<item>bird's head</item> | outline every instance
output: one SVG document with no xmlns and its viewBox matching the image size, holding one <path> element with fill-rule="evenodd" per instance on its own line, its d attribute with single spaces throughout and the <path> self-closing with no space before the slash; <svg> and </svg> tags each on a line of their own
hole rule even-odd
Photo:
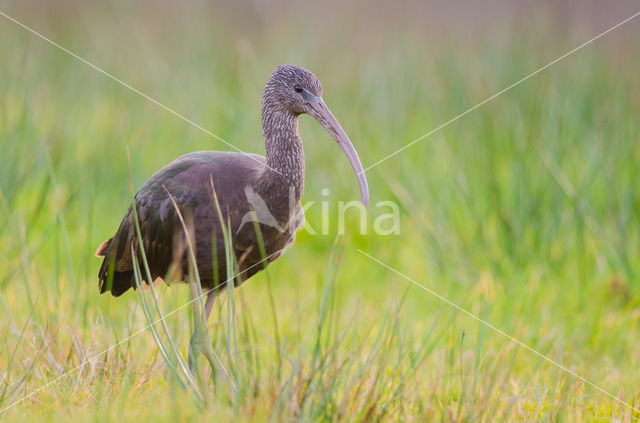
<svg viewBox="0 0 640 423">
<path fill-rule="evenodd" d="M 281 113 L 297 116 L 305 113 L 310 115 L 324 127 L 341 147 L 348 159 L 357 177 L 360 189 L 362 203 L 366 206 L 369 201 L 368 185 L 364 171 L 356 151 L 348 137 L 337 120 L 325 104 L 322 98 L 322 85 L 316 76 L 311 72 L 303 68 L 293 65 L 279 65 L 271 74 L 264 90 L 263 99 L 263 106 L 267 104 Z"/>
<path fill-rule="evenodd" d="M 264 91 L 264 99 L 273 102 L 273 106 L 277 107 L 280 112 L 298 115 L 305 113 L 309 113 L 309 104 L 317 98 L 321 98 L 322 94 L 322 87 L 320 82 L 314 74 L 303 68 L 292 65 L 279 65 L 270 76 Z"/>
</svg>

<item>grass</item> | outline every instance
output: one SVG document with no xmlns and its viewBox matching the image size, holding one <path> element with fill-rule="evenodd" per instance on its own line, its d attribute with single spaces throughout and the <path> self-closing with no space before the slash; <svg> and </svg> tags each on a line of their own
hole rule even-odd
<svg viewBox="0 0 640 423">
<path fill-rule="evenodd" d="M 300 122 L 307 164 L 304 202 L 316 202 L 305 214 L 312 228 L 321 228 L 323 201 L 329 209 L 329 235 L 300 233 L 293 249 L 239 289 L 219 296 L 207 328 L 213 349 L 238 389 L 233 395 L 228 379 L 200 363 L 196 384 L 187 384 L 180 363 L 185 361 L 193 327 L 188 286 L 145 291 L 142 303 L 136 291 L 117 299 L 98 294 L 96 246 L 114 232 L 130 201 L 127 146 L 131 154 L 133 186 L 138 187 L 160 166 L 189 151 L 227 148 L 221 143 L 4 19 L 0 19 L 0 299 L 0 408 L 8 407 L 4 420 L 67 420 L 362 421 L 388 420 L 495 421 L 636 421 L 640 415 L 418 288 L 357 252 L 360 248 L 634 406 L 640 407 L 637 333 L 640 325 L 640 187 L 639 54 L 633 43 L 639 24 L 633 21 L 367 172 L 372 193 L 367 234 L 357 234 L 358 213 L 348 212 L 345 234 L 338 236 L 338 202 L 358 199 L 357 186 L 347 161 L 322 129 L 307 117 Z M 246 151 L 263 152 L 258 106 L 262 85 L 275 64 L 293 62 L 313 70 L 324 83 L 325 99 L 357 148 L 366 167 L 634 13 L 610 10 L 591 25 L 555 25 L 553 10 L 538 7 L 526 19 L 478 16 L 479 25 L 445 10 L 439 12 L 417 5 L 391 10 L 330 5 L 320 14 L 314 5 L 279 5 L 278 13 L 194 4 L 187 10 L 116 2 L 87 5 L 69 2 L 52 11 L 1 1 L 2 10 Z M 400 235 L 379 236 L 372 232 L 374 219 L 385 211 L 375 203 L 391 199 L 400 206 Z M 161 314 L 167 317 L 153 335 L 145 326 Z"/>
</svg>

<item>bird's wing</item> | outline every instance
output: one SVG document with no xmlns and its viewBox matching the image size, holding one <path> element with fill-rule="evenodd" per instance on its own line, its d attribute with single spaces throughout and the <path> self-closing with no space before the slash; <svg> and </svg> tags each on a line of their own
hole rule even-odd
<svg viewBox="0 0 640 423">
<path fill-rule="evenodd" d="M 184 237 L 180 236 L 182 230 L 179 218 L 169 197 L 159 203 L 152 198 L 139 194 L 136 198 L 136 206 L 143 249 L 153 279 L 159 276 L 164 277 L 172 262 L 181 265 L 184 248 Z M 132 246 L 142 270 L 142 256 L 137 238 L 133 210 L 130 206 L 128 211 L 124 217 L 116 234 L 108 241 L 108 245 L 103 250 L 104 260 L 99 273 L 100 287 L 101 293 L 109 290 L 113 292 L 133 286 L 133 264 L 131 250 Z M 111 286 L 107 286 L 110 279 L 109 271 L 113 272 Z M 143 269 L 143 279 L 148 279 Z"/>
<path fill-rule="evenodd" d="M 211 263 L 210 254 L 212 235 L 220 245 L 217 251 L 223 251 L 222 236 L 218 233 L 220 226 L 214 205 L 211 183 L 213 179 L 225 221 L 230 218 L 232 229 L 239 225 L 244 213 L 249 210 L 246 197 L 238 187 L 247 186 L 247 179 L 261 172 L 259 160 L 265 161 L 258 156 L 226 152 L 196 152 L 183 156 L 166 166 L 149 179 L 136 195 L 135 200 L 144 251 L 149 265 L 152 278 L 164 277 L 172 264 L 182 265 L 181 271 L 187 268 L 186 239 L 179 216 L 169 195 L 173 197 L 189 228 L 195 223 L 197 255 L 203 254 L 201 262 Z M 115 235 L 98 249 L 97 254 L 105 257 L 99 275 L 101 292 L 111 291 L 113 295 L 119 295 L 134 285 L 131 249 L 141 258 L 136 233 L 133 210 L 130 206 Z M 238 238 L 233 240 L 236 254 L 241 255 L 251 244 Z"/>
<path fill-rule="evenodd" d="M 155 175 L 142 187 L 135 197 L 135 201 L 143 248 L 150 270 L 152 279 L 165 276 L 171 264 L 182 265 L 186 245 L 184 233 L 179 216 L 169 194 L 170 193 L 187 222 L 191 219 L 190 211 L 194 209 L 201 197 L 202 183 L 189 185 L 182 176 L 189 167 L 179 163 Z M 109 290 L 116 296 L 121 290 L 125 291 L 135 283 L 133 277 L 133 264 L 131 252 L 132 247 L 141 264 L 143 279 L 147 279 L 141 262 L 142 258 L 137 238 L 133 208 L 129 207 L 116 233 L 99 251 L 105 257 L 99 272 L 100 289 L 102 293 Z"/>
</svg>

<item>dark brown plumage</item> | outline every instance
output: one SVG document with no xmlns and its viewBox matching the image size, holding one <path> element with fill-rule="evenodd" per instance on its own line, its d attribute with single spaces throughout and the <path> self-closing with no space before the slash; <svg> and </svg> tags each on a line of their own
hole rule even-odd
<svg viewBox="0 0 640 423">
<path fill-rule="evenodd" d="M 235 275 L 226 275 L 225 250 L 221 224 L 215 205 L 212 184 L 215 190 L 224 222 L 230 221 L 230 234 L 239 274 L 235 283 L 243 282 L 280 256 L 295 241 L 295 232 L 304 225 L 304 217 L 300 203 L 304 182 L 304 154 L 298 131 L 298 115 L 308 113 L 327 129 L 345 152 L 357 175 L 363 203 L 368 203 L 368 190 L 361 163 L 347 136 L 322 100 L 322 85 L 311 72 L 292 64 L 276 67 L 265 87 L 262 100 L 262 123 L 267 157 L 243 153 L 208 151 L 190 153 L 175 160 L 160 170 L 147 181 L 135 196 L 143 247 L 153 280 L 166 277 L 171 281 L 186 281 L 189 274 L 185 235 L 170 193 L 193 233 L 197 268 L 203 288 L 212 289 L 216 280 L 221 286 Z M 130 207 L 114 236 L 100 246 L 96 254 L 105 258 L 99 272 L 100 292 L 119 296 L 135 285 L 131 252 L 132 246 L 140 260 L 133 211 Z M 252 215 L 257 218 L 268 261 L 262 262 Z M 206 312 L 210 312 L 215 290 L 211 290 L 207 299 Z"/>
</svg>

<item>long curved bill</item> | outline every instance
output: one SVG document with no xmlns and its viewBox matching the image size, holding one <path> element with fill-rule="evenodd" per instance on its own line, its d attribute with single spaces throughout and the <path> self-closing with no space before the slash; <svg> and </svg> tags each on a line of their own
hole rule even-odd
<svg viewBox="0 0 640 423">
<path fill-rule="evenodd" d="M 347 157 L 356 175 L 360 190 L 362 204 L 367 206 L 369 202 L 369 193 L 367 180 L 363 168 L 356 151 L 348 137 L 337 120 L 325 104 L 322 98 L 318 96 L 313 99 L 309 104 L 309 108 L 308 113 L 322 125 L 332 136 L 340 146 Z"/>
</svg>

